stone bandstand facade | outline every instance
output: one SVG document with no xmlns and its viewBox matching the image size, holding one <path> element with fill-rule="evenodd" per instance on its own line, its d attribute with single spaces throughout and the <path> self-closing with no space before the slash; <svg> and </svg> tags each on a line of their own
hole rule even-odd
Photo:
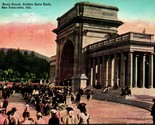
<svg viewBox="0 0 155 125">
<path fill-rule="evenodd" d="M 97 82 L 101 86 L 114 86 L 123 87 L 127 85 L 130 87 L 144 87 L 148 88 L 155 87 L 155 80 L 154 76 L 155 72 L 155 43 L 153 34 L 130 32 L 123 34 L 119 35 L 116 29 L 124 23 L 117 18 L 117 13 L 119 9 L 116 7 L 85 2 L 76 3 L 75 6 L 63 15 L 56 20 L 58 20 L 58 24 L 57 28 L 52 31 L 57 34 L 56 42 L 57 46 L 55 64 L 52 60 L 51 67 L 51 71 L 53 72 L 52 67 L 56 66 L 55 67 L 55 72 L 51 73 L 51 78 L 57 86 L 61 82 L 66 79 L 71 79 L 73 91 L 77 90 L 81 87 L 85 87 L 90 85 L 95 86 Z"/>
</svg>

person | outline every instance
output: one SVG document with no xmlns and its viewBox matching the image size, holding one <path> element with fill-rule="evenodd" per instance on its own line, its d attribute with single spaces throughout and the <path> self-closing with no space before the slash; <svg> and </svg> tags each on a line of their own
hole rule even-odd
<svg viewBox="0 0 155 125">
<path fill-rule="evenodd" d="M 14 107 L 9 111 L 8 110 L 7 115 L 11 113 L 14 115 L 14 113 L 18 110 Z"/>
<path fill-rule="evenodd" d="M 3 112 L 5 111 L 2 109 L 0 109 L 0 125 L 4 124 L 8 124 L 8 121 L 6 117 Z"/>
<path fill-rule="evenodd" d="M 91 97 L 91 93 L 92 94 L 90 89 L 89 88 L 86 92 L 86 97 L 88 102 L 89 101 Z"/>
<path fill-rule="evenodd" d="M 77 107 L 80 111 L 80 113 L 78 115 L 79 123 L 77 124 L 89 124 L 90 122 L 90 114 L 88 114 L 85 106 L 86 106 L 86 103 L 80 103 Z"/>
<path fill-rule="evenodd" d="M 16 119 L 20 118 L 19 117 L 16 113 L 17 109 L 14 107 L 9 111 L 7 113 L 8 119 L 10 124 L 16 124 L 17 123 Z"/>
<path fill-rule="evenodd" d="M 4 98 L 3 103 L 3 104 L 2 108 L 6 108 L 5 109 L 4 113 L 6 114 L 8 105 L 9 104 L 7 98 Z"/>
<path fill-rule="evenodd" d="M 33 122 L 30 118 L 30 113 L 28 112 L 23 112 L 23 116 L 22 114 L 24 120 L 18 123 L 21 124 L 30 124 L 28 125 L 33 124 Z"/>
<path fill-rule="evenodd" d="M 37 118 L 37 122 L 36 120 L 35 124 L 46 124 L 45 120 L 42 119 L 42 115 L 43 116 L 41 112 L 39 112 L 36 114 Z"/>
<path fill-rule="evenodd" d="M 28 120 L 29 120 L 31 124 L 35 124 L 35 122 L 33 118 L 29 117 Z"/>
<path fill-rule="evenodd" d="M 4 88 L 2 92 L 2 96 L 3 98 L 7 98 L 7 93 L 6 86 L 2 87 Z"/>
<path fill-rule="evenodd" d="M 2 108 L 3 103 L 0 99 L 0 108 Z"/>
<path fill-rule="evenodd" d="M 13 117 L 14 117 L 16 121 L 16 125 L 18 122 L 18 120 L 20 116 L 19 115 L 17 112 L 16 106 L 15 108 L 14 106 L 11 110 L 13 113 Z"/>
<path fill-rule="evenodd" d="M 104 93 L 108 93 L 110 89 L 109 90 L 109 86 L 105 86 L 104 88 L 103 86 L 102 92 Z"/>
<path fill-rule="evenodd" d="M 71 102 L 73 103 L 75 101 L 75 97 L 74 93 L 71 93 Z"/>
<path fill-rule="evenodd" d="M 153 124 L 155 124 L 155 99 L 153 99 L 154 104 L 153 105 L 151 110 L 151 114 L 153 118 Z"/>
<path fill-rule="evenodd" d="M 39 104 L 40 111 L 43 115 L 44 113 L 44 106 L 45 106 L 42 100 L 41 100 Z"/>
<path fill-rule="evenodd" d="M 9 112 L 7 113 L 9 124 L 10 125 L 16 125 L 16 121 L 14 117 L 13 118 L 14 113 L 13 112 Z"/>
<path fill-rule="evenodd" d="M 40 105 L 39 107 L 40 99 L 39 101 L 38 96 L 36 96 L 36 111 L 39 112 L 40 112 Z"/>
<path fill-rule="evenodd" d="M 57 116 L 57 111 L 54 109 L 52 109 L 51 112 L 51 117 L 48 122 L 48 125 L 53 125 L 51 124 L 56 125 L 54 124 L 59 125 L 60 123 L 60 121 L 58 117 Z"/>
<path fill-rule="evenodd" d="M 81 95 L 79 91 L 76 95 L 76 105 L 78 105 L 79 104 L 81 99 Z"/>
<path fill-rule="evenodd" d="M 24 112 L 29 112 L 30 108 L 28 104 L 26 104 L 26 106 L 24 110 Z"/>
<path fill-rule="evenodd" d="M 78 124 L 78 119 L 74 112 L 74 109 L 70 106 L 69 105 L 66 109 L 67 113 L 67 115 L 61 118 L 62 125 L 63 124 Z"/>
<path fill-rule="evenodd" d="M 126 95 L 131 96 L 131 88 L 130 90 L 129 86 L 125 86 L 125 88 L 122 88 L 121 91 L 121 96 L 122 96 Z"/>
<path fill-rule="evenodd" d="M 51 108 L 49 103 L 46 102 L 45 104 L 44 111 L 45 116 L 49 115 L 50 113 L 50 108 Z M 50 101 L 49 99 L 48 102 Z"/>
<path fill-rule="evenodd" d="M 78 91 L 81 96 L 84 94 L 83 89 L 84 88 L 79 88 L 79 91 Z"/>
</svg>

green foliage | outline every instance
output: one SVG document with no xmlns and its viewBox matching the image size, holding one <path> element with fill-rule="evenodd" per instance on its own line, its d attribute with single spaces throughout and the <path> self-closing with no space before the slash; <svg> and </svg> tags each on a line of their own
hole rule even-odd
<svg viewBox="0 0 155 125">
<path fill-rule="evenodd" d="M 48 79 L 49 77 L 49 72 L 50 66 L 49 62 L 45 59 L 41 58 L 35 56 L 34 52 L 29 53 L 28 54 L 26 50 L 24 53 L 20 52 L 20 50 L 12 49 L 7 50 L 9 51 L 4 52 L 4 50 L 0 50 L 0 80 L 4 79 L 7 80 L 11 81 L 13 78 L 13 80 L 18 79 L 24 79 L 26 81 L 34 79 L 33 80 L 35 81 L 35 79 Z"/>
</svg>

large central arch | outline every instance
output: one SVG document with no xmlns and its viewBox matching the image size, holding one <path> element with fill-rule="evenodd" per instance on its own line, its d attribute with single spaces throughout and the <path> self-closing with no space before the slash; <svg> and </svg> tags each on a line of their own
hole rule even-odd
<svg viewBox="0 0 155 125">
<path fill-rule="evenodd" d="M 74 76 L 73 75 L 74 70 L 73 72 L 74 67 L 73 69 L 74 61 L 74 46 L 72 42 L 68 40 L 65 44 L 62 51 L 61 55 L 60 64 L 60 75 L 58 76 L 62 76 L 60 78 L 60 82 L 62 82 L 66 79 L 70 79 Z"/>
</svg>

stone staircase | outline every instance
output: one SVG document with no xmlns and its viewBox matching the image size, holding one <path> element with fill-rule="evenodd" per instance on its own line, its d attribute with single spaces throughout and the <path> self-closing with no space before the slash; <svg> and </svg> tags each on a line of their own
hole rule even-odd
<svg viewBox="0 0 155 125">
<path fill-rule="evenodd" d="M 100 90 L 102 89 L 95 89 L 91 90 L 93 91 L 93 98 L 96 99 L 107 101 L 115 102 L 118 103 L 125 104 L 133 106 L 135 106 L 145 109 L 149 111 L 151 111 L 151 110 L 153 103 L 151 102 L 152 100 L 152 96 L 151 96 L 147 93 L 146 95 L 143 90 L 143 93 L 138 94 L 138 91 L 141 91 L 139 90 L 137 90 L 137 93 L 135 90 L 131 90 L 132 94 L 132 96 L 122 96 L 120 95 L 121 91 L 121 88 L 116 89 L 118 90 L 113 90 L 111 87 L 110 90 L 108 93 L 104 93 Z M 145 101 L 144 99 L 146 98 L 148 99 L 149 97 L 149 101 Z"/>
<path fill-rule="evenodd" d="M 132 94 L 134 98 L 133 99 L 135 98 L 137 100 L 149 103 L 153 103 L 152 100 L 155 96 L 155 89 L 153 88 L 148 88 L 150 89 L 146 88 L 133 88 L 131 89 L 132 93 Z"/>
</svg>

